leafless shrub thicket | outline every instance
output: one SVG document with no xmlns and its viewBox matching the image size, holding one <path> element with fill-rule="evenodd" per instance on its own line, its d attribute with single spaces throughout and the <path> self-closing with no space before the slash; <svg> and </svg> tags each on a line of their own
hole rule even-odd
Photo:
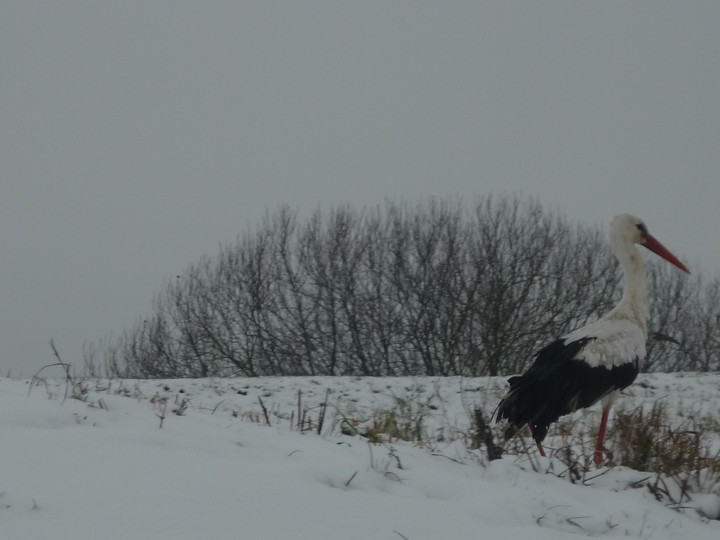
<svg viewBox="0 0 720 540">
<path fill-rule="evenodd" d="M 256 230 L 221 248 L 219 254 L 191 265 L 155 298 L 153 312 L 119 335 L 85 347 L 85 363 L 94 371 L 122 377 L 181 377 L 287 375 L 494 375 L 522 371 L 541 344 L 605 313 L 619 297 L 620 271 L 605 244 L 604 231 L 573 224 L 558 214 L 544 209 L 536 200 L 509 197 L 477 199 L 472 205 L 435 200 L 416 206 L 388 203 L 382 207 L 360 211 L 344 206 L 300 220 L 288 207 L 267 215 Z M 696 274 L 688 278 L 667 265 L 651 264 L 651 309 L 649 327 L 662 339 L 650 341 L 647 370 L 720 370 L 720 280 L 705 282 Z"/>
</svg>

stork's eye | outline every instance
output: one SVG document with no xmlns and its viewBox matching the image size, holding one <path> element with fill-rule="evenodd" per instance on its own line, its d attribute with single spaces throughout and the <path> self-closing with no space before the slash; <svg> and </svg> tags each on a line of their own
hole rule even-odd
<svg viewBox="0 0 720 540">
<path fill-rule="evenodd" d="M 646 239 L 648 235 L 648 231 L 647 228 L 644 223 L 640 223 L 636 224 L 636 226 L 639 230 L 641 233 L 641 238 Z"/>
</svg>

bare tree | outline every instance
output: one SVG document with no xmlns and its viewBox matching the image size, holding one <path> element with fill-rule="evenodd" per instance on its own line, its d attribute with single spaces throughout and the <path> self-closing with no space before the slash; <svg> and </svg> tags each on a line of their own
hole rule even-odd
<svg viewBox="0 0 720 540">
<path fill-rule="evenodd" d="M 474 295 L 473 308 L 474 314 L 473 351 L 476 362 L 470 373 L 496 375 L 502 372 L 517 372 L 523 370 L 543 341 L 566 332 L 594 316 L 608 301 L 608 294 L 617 288 L 617 273 L 596 256 L 600 246 L 599 236 L 584 229 L 572 229 L 565 220 L 553 213 L 544 211 L 539 202 L 512 197 L 496 201 L 491 198 L 481 200 L 476 207 L 471 246 L 471 258 L 476 270 L 474 277 L 480 290 Z"/>
<path fill-rule="evenodd" d="M 217 256 L 204 258 L 170 281 L 154 300 L 152 313 L 118 336 L 86 348 L 86 362 L 95 372 L 100 355 L 113 376 L 180 377 L 286 375 L 492 375 L 522 371 L 545 342 L 604 314 L 620 296 L 620 272 L 599 228 L 574 225 L 557 213 L 544 209 L 537 200 L 518 197 L 478 198 L 471 207 L 459 200 L 431 200 L 416 206 L 388 202 L 382 207 L 357 211 L 348 206 L 315 213 L 301 222 L 288 206 L 268 214 L 256 230 L 221 248 Z M 665 267 L 650 264 L 651 330 L 662 338 L 649 342 L 646 370 L 720 369 L 720 280 L 704 285 L 700 276 L 689 280 Z"/>
<path fill-rule="evenodd" d="M 652 265 L 650 275 L 651 305 L 649 321 L 649 329 L 651 338 L 648 342 L 648 356 L 644 367 L 645 371 L 664 371 L 668 372 L 684 370 L 711 371 L 720 368 L 720 324 L 720 280 L 716 278 L 704 287 L 701 276 L 685 276 L 666 268 L 660 264 Z"/>
</svg>

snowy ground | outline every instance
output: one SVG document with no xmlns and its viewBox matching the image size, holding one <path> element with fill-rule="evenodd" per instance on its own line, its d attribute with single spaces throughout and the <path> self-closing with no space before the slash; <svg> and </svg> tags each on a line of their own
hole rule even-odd
<svg viewBox="0 0 720 540">
<path fill-rule="evenodd" d="M 556 464 L 539 459 L 540 472 L 534 471 L 529 460 L 512 456 L 488 463 L 464 445 L 473 406 L 482 404 L 490 413 L 504 387 L 504 379 L 259 378 L 255 379 L 145 381 L 87 381 L 70 390 L 83 399 L 64 398 L 65 382 L 58 380 L 30 387 L 28 381 L 0 379 L 0 521 L 1 537 L 11 539 L 314 539 L 409 539 L 467 538 L 555 540 L 580 536 L 715 540 L 720 537 L 720 520 L 703 518 L 695 508 L 720 515 L 720 495 L 700 496 L 680 512 L 655 499 L 648 489 L 629 487 L 649 474 L 618 467 L 602 471 L 584 486 L 546 472 Z M 644 375 L 621 399 L 619 407 L 665 399 L 674 414 L 720 419 L 720 375 Z M 348 433 L 348 423 L 366 431 L 379 411 L 402 410 L 405 418 L 422 418 L 423 446 L 395 440 L 371 445 L 366 438 Z M 328 408 L 320 435 L 315 430 L 327 395 Z M 297 415 L 305 415 L 306 432 L 297 429 Z"/>
</svg>

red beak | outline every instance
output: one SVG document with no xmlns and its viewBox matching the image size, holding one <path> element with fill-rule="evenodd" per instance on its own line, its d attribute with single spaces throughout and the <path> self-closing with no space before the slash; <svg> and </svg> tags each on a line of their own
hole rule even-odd
<svg viewBox="0 0 720 540">
<path fill-rule="evenodd" d="M 647 248 L 686 273 L 690 273 L 686 266 L 681 263 L 674 255 L 657 240 L 648 233 L 646 240 L 643 245 Z"/>
</svg>

